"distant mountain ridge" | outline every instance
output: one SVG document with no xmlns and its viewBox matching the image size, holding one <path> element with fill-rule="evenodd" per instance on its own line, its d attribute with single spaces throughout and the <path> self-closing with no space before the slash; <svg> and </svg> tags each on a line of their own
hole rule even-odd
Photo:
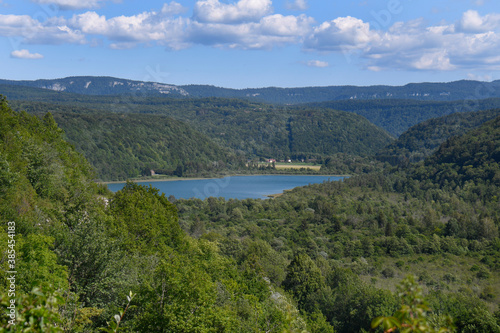
<svg viewBox="0 0 500 333">
<path fill-rule="evenodd" d="M 190 95 L 185 90 L 177 86 L 153 82 L 147 82 L 122 79 L 111 77 L 77 76 L 58 79 L 42 79 L 30 81 L 0 80 L 0 84 L 7 85 L 17 85 L 45 89 L 62 92 L 68 92 L 89 95 L 115 95 L 136 93 L 143 94 L 170 94 L 184 96 Z"/>
<path fill-rule="evenodd" d="M 284 88 L 273 87 L 240 89 L 225 88 L 208 85 L 174 85 L 155 82 L 148 82 L 108 77 L 86 76 L 76 76 L 57 79 L 44 79 L 28 81 L 0 80 L 0 85 L 14 85 L 39 88 L 89 95 L 114 95 L 127 94 L 150 95 L 166 95 L 180 97 L 209 97 L 242 98 L 271 103 L 288 104 L 294 104 L 341 100 L 405 99 L 442 101 L 463 100 L 475 100 L 487 98 L 500 97 L 500 80 L 486 82 L 465 80 L 443 83 L 412 83 L 402 86 L 377 85 L 373 86 L 336 86 L 314 87 Z"/>
</svg>

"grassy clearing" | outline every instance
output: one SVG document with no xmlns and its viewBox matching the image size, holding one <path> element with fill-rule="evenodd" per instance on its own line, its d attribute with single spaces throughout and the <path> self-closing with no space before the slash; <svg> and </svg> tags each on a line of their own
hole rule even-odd
<svg viewBox="0 0 500 333">
<path fill-rule="evenodd" d="M 496 311 L 500 303 L 500 295 L 497 290 L 500 290 L 500 275 L 482 262 L 481 261 L 481 256 L 476 257 L 466 256 L 457 256 L 449 254 L 439 255 L 427 255 L 422 254 L 405 257 L 395 258 L 385 258 L 373 263 L 374 269 L 369 275 L 364 272 L 360 272 L 360 276 L 365 282 L 373 284 L 378 288 L 387 289 L 394 292 L 398 283 L 409 274 L 415 274 L 420 284 L 423 285 L 425 291 L 436 290 L 444 290 L 450 292 L 464 292 L 477 295 L 485 300 L 491 311 Z"/>
<path fill-rule="evenodd" d="M 317 171 L 319 171 L 321 167 L 320 165 L 316 165 L 305 163 L 299 163 L 295 164 L 287 163 L 277 163 L 276 162 L 275 167 L 277 170 L 284 169 L 300 169 L 304 168 L 305 169 L 309 169 Z"/>
</svg>

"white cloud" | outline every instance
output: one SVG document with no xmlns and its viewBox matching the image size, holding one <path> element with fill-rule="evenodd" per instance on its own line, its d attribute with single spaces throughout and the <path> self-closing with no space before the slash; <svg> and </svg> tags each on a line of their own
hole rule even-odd
<svg viewBox="0 0 500 333">
<path fill-rule="evenodd" d="M 188 38 L 193 43 L 223 47 L 245 49 L 270 49 L 276 46 L 293 43 L 299 43 L 301 39 L 309 33 L 314 20 L 304 15 L 296 16 L 284 16 L 280 14 L 276 14 L 263 17 L 259 22 L 250 22 L 235 24 L 208 23 L 192 21 L 188 30 Z"/>
<path fill-rule="evenodd" d="M 180 4 L 174 1 L 169 2 L 171 3 L 165 3 L 162 8 L 161 11 L 162 14 L 167 16 L 171 16 L 183 13 L 187 11 L 187 8 L 184 7 Z"/>
<path fill-rule="evenodd" d="M 371 43 L 380 39 L 378 33 L 371 30 L 369 23 L 366 23 L 359 19 L 349 16 L 345 17 L 339 17 L 329 22 L 325 22 L 314 28 L 313 32 L 307 39 L 304 44 L 307 49 L 312 49 L 322 51 L 344 51 L 349 50 L 362 49 Z"/>
<path fill-rule="evenodd" d="M 32 0 L 32 2 L 40 4 L 56 4 L 59 8 L 67 10 L 80 9 L 99 8 L 102 2 L 107 0 Z"/>
<path fill-rule="evenodd" d="M 216 0 L 203 0 L 196 3 L 197 9 L 193 18 L 187 18 L 177 15 L 186 10 L 178 3 L 173 1 L 164 5 L 160 11 L 145 12 L 131 16 L 121 16 L 108 18 L 93 11 L 75 15 L 65 22 L 71 29 L 81 32 L 86 35 L 93 35 L 106 38 L 111 42 L 109 46 L 115 49 L 126 49 L 136 47 L 138 43 L 146 43 L 150 45 L 163 45 L 173 49 L 179 49 L 188 47 L 194 44 L 199 44 L 218 47 L 246 49 L 270 49 L 276 46 L 300 43 L 311 31 L 311 26 L 315 23 L 314 19 L 303 14 L 298 16 L 277 14 L 266 15 L 271 9 L 271 0 L 241 0 L 233 4 L 223 4 Z"/>
<path fill-rule="evenodd" d="M 196 2 L 193 11 L 193 19 L 199 22 L 212 23 L 232 23 L 255 22 L 264 16 L 272 12 L 271 0 L 240 0 L 234 4 L 228 4 L 222 3 L 218 0 L 200 0 Z"/>
<path fill-rule="evenodd" d="M 500 47 L 500 35 L 492 31 L 484 33 L 467 33 L 458 31 L 454 25 L 447 25 L 426 27 L 422 25 L 416 27 L 406 28 L 403 24 L 399 24 L 383 35 L 380 42 L 372 44 L 365 54 L 366 58 L 370 59 L 369 64 L 385 68 L 392 68 L 426 70 L 451 70 L 459 68 L 473 68 L 499 66 L 500 62 L 496 61 L 497 51 Z"/>
<path fill-rule="evenodd" d="M 42 23 L 26 15 L 0 15 L 0 35 L 8 37 L 21 37 L 24 43 L 31 44 L 60 44 L 67 43 L 80 44 L 85 41 L 85 37 L 81 32 L 69 28 L 62 19 L 55 18 L 49 19 Z"/>
<path fill-rule="evenodd" d="M 418 59 L 412 63 L 412 67 L 416 69 L 431 70 L 451 70 L 457 68 L 450 63 L 450 59 L 445 49 L 441 51 L 437 51 L 430 53 L 425 53 Z"/>
<path fill-rule="evenodd" d="M 328 67 L 329 65 L 329 63 L 324 61 L 316 60 L 311 60 L 307 62 L 306 65 L 310 67 L 317 67 L 321 68 Z"/>
<path fill-rule="evenodd" d="M 27 59 L 40 59 L 44 56 L 38 53 L 31 53 L 26 49 L 22 49 L 20 50 L 16 50 L 10 53 L 12 58 Z"/>
<path fill-rule="evenodd" d="M 159 11 L 145 12 L 131 16 L 123 16 L 108 18 L 95 12 L 91 11 L 76 15 L 66 21 L 69 27 L 84 34 L 105 37 L 111 42 L 110 47 L 116 49 L 134 48 L 138 43 L 154 43 L 174 49 L 184 48 L 194 44 L 200 44 L 218 47 L 249 49 L 267 49 L 289 43 L 297 43 L 309 33 L 314 20 L 303 14 L 298 16 L 277 14 L 264 16 L 254 21 L 243 21 L 237 22 L 233 20 L 242 17 L 229 10 L 230 17 L 222 15 L 222 22 L 212 22 L 200 21 L 175 15 L 185 10 L 181 5 L 175 2 L 171 2 Z M 266 1 L 260 1 L 261 7 L 258 6 L 259 1 L 242 0 L 233 5 L 219 5 L 239 9 L 254 6 L 254 8 L 265 8 Z M 267 11 L 267 9 L 259 11 L 259 15 Z"/>
<path fill-rule="evenodd" d="M 280 14 L 277 14 L 263 17 L 260 22 L 260 29 L 263 33 L 267 35 L 288 36 L 302 36 L 306 34 L 311 30 L 310 26 L 314 23 L 313 19 L 303 14 L 299 16 L 284 16 Z"/>
<path fill-rule="evenodd" d="M 478 16 L 476 12 L 470 11 L 465 13 L 461 21 L 454 24 L 426 25 L 425 21 L 421 19 L 405 22 L 396 22 L 386 32 L 372 29 L 369 24 L 353 17 L 341 17 L 331 21 L 325 22 L 314 28 L 311 34 L 306 37 L 303 46 L 306 51 L 329 52 L 342 52 L 349 61 L 359 61 L 360 65 L 372 71 L 382 71 L 387 69 L 444 71 L 458 69 L 485 69 L 496 70 L 500 69 L 500 57 L 498 53 L 500 46 L 500 25 L 498 21 L 498 14 L 489 14 L 485 16 Z"/>
<path fill-rule="evenodd" d="M 99 35 L 115 42 L 111 46 L 118 49 L 125 48 L 131 48 L 137 45 L 137 43 L 156 42 L 162 45 L 166 45 L 174 49 L 178 49 L 184 47 L 185 29 L 190 19 L 170 17 L 172 13 L 184 9 L 178 4 L 172 1 L 168 7 L 164 6 L 160 12 L 145 12 L 132 16 L 122 16 L 114 17 L 109 19 L 94 12 L 88 12 L 74 16 L 69 20 L 69 24 L 72 28 L 77 29 L 86 34 Z"/>
<path fill-rule="evenodd" d="M 469 10 L 463 14 L 462 18 L 457 24 L 457 29 L 464 32 L 471 32 L 473 33 L 490 31 L 498 29 L 500 26 L 500 14 L 488 14 L 484 16 L 480 16 L 478 12 L 474 10 Z"/>
<path fill-rule="evenodd" d="M 379 72 L 383 70 L 381 67 L 375 66 L 367 66 L 367 69 L 374 72 Z"/>
<path fill-rule="evenodd" d="M 187 11 L 180 3 L 173 1 L 166 3 L 157 11 L 148 11 L 129 16 L 106 17 L 94 11 L 75 14 L 71 18 L 55 17 L 39 21 L 27 15 L 0 15 L 0 36 L 17 38 L 20 44 L 58 44 L 67 43 L 78 44 L 87 43 L 92 46 L 105 45 L 115 49 L 135 48 L 138 44 L 162 46 L 172 49 L 182 49 L 196 44 L 216 47 L 246 49 L 269 49 L 289 44 L 301 45 L 305 51 L 324 53 L 334 52 L 343 53 L 350 61 L 356 61 L 367 70 L 380 71 L 389 69 L 441 71 L 459 69 L 467 69 L 471 71 L 500 70 L 500 14 L 492 13 L 482 16 L 477 11 L 469 10 L 455 23 L 428 24 L 422 19 L 395 23 L 387 30 L 378 30 L 363 20 L 350 16 L 337 18 L 317 24 L 313 18 L 306 15 L 285 15 L 272 13 L 271 0 L 241 0 L 227 3 L 222 0 L 198 0 L 195 4 L 193 16 L 189 18 L 181 15 Z M 328 63 L 311 61 L 304 64 L 319 67 Z M 82 1 L 87 5 L 103 2 L 95 0 Z M 18 44 L 12 49 L 21 49 Z"/>
<path fill-rule="evenodd" d="M 302 11 L 307 9 L 308 7 L 308 5 L 307 0 L 288 0 L 286 3 L 286 8 L 290 10 L 298 10 Z"/>
</svg>

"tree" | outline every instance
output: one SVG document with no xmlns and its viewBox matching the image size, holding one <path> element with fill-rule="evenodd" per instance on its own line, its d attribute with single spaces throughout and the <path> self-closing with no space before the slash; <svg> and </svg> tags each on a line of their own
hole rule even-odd
<svg viewBox="0 0 500 333">
<path fill-rule="evenodd" d="M 159 190 L 150 186 L 148 187 L 136 184 L 132 182 L 128 182 L 121 191 L 117 192 L 110 204 L 110 210 L 115 218 L 114 225 L 114 232 L 123 236 L 123 244 L 126 249 L 132 252 L 137 251 L 145 253 L 154 253 L 166 246 L 177 248 L 184 246 L 184 234 L 178 223 L 177 210 L 175 206 L 169 202 L 165 194 L 159 194 Z"/>
<path fill-rule="evenodd" d="M 294 295 L 295 298 L 302 307 L 308 295 L 313 293 L 319 289 L 324 283 L 321 272 L 312 259 L 306 254 L 297 254 L 287 268 L 287 274 L 285 279 L 283 282 L 283 287 Z"/>
</svg>

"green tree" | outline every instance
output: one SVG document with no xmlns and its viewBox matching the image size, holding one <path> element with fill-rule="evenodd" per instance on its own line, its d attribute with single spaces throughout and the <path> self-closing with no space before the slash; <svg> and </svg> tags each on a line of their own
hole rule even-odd
<svg viewBox="0 0 500 333">
<path fill-rule="evenodd" d="M 30 292 L 33 288 L 38 287 L 44 289 L 51 287 L 63 290 L 68 290 L 68 276 L 67 267 L 59 265 L 57 255 L 51 249 L 55 240 L 50 236 L 39 234 L 31 234 L 26 237 L 17 236 L 17 242 L 18 256 L 17 260 L 18 282 L 18 289 L 26 293 Z"/>
<path fill-rule="evenodd" d="M 302 307 L 304 304 L 308 295 L 313 293 L 322 287 L 324 280 L 320 270 L 312 259 L 307 254 L 303 253 L 295 255 L 295 256 L 287 268 L 287 274 L 283 284 L 284 289 L 290 292 Z"/>
<path fill-rule="evenodd" d="M 131 252 L 154 253 L 162 250 L 166 246 L 179 248 L 185 246 L 184 234 L 178 223 L 177 211 L 175 206 L 169 202 L 165 194 L 159 194 L 159 190 L 150 186 L 148 187 L 136 184 L 132 182 L 128 182 L 121 191 L 117 192 L 110 204 L 110 209 L 114 218 L 113 232 L 123 237 L 123 244 L 126 249 Z"/>
</svg>

